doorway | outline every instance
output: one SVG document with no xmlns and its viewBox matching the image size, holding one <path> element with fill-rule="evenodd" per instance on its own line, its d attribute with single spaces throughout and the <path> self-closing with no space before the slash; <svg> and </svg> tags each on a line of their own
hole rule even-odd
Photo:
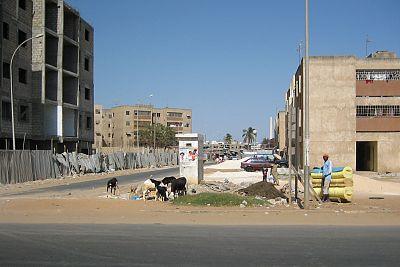
<svg viewBox="0 0 400 267">
<path fill-rule="evenodd" d="M 356 142 L 356 170 L 359 171 L 377 171 L 377 142 L 375 141 L 358 141 L 360 142 Z"/>
</svg>

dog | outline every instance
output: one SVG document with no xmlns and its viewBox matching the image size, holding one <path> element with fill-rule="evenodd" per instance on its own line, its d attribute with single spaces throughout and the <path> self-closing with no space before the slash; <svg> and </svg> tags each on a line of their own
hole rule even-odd
<svg viewBox="0 0 400 267">
<path fill-rule="evenodd" d="M 111 179 L 107 182 L 107 194 L 109 189 L 110 189 L 110 193 L 114 195 L 116 194 L 116 189 L 118 188 L 119 191 L 118 182 L 118 181 L 115 177 Z M 114 193 L 113 191 L 114 189 Z"/>
</svg>

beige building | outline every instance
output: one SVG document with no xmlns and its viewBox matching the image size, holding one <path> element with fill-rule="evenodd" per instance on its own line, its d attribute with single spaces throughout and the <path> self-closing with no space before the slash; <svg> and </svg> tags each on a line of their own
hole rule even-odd
<svg viewBox="0 0 400 267">
<path fill-rule="evenodd" d="M 354 56 L 332 56 L 310 57 L 309 91 L 310 123 L 310 167 L 322 166 L 322 153 L 329 153 L 335 166 L 350 166 L 354 169 L 361 171 L 400 172 L 400 60 L 394 53 L 384 52 L 377 52 L 366 58 L 358 58 Z M 298 68 L 286 95 L 287 111 L 293 102 L 292 145 L 294 149 L 292 158 L 295 166 L 303 166 L 303 137 L 304 107 L 303 103 L 304 81 L 304 70 L 302 62 Z M 291 142 L 287 137 L 286 146 Z"/>
<path fill-rule="evenodd" d="M 168 108 L 156 108 L 151 105 L 118 106 L 110 109 L 105 109 L 100 105 L 95 105 L 94 118 L 95 123 L 94 127 L 95 131 L 95 148 L 108 147 L 135 147 L 137 143 L 137 129 L 141 130 L 146 127 L 155 123 L 159 123 L 172 128 L 179 134 L 192 132 L 192 112 L 190 109 Z"/>
</svg>

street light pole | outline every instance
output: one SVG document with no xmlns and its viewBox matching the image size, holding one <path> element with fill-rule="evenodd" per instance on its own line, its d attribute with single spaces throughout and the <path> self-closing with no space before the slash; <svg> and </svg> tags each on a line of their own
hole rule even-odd
<svg viewBox="0 0 400 267">
<path fill-rule="evenodd" d="M 14 108 L 13 89 L 13 61 L 15 56 L 17 52 L 23 45 L 32 40 L 36 38 L 40 38 L 44 36 L 44 34 L 39 34 L 26 40 L 21 43 L 14 51 L 11 58 L 10 65 L 10 85 L 11 111 L 12 129 L 13 149 L 14 150 L 16 150 L 15 128 L 14 112 Z"/>
<path fill-rule="evenodd" d="M 309 160 L 310 139 L 309 128 L 309 0 L 305 0 L 305 33 L 306 37 L 305 46 L 305 75 L 304 106 L 304 147 L 303 145 L 304 153 L 304 169 L 303 167 L 304 173 L 304 208 L 309 209 Z"/>
<path fill-rule="evenodd" d="M 137 105 L 136 112 L 136 137 L 137 147 L 139 150 L 140 145 L 139 144 L 139 105 Z"/>
<path fill-rule="evenodd" d="M 155 119 L 156 119 L 155 116 L 153 120 L 154 110 L 155 110 L 151 103 L 151 99 L 150 101 L 150 105 L 152 106 L 151 118 L 153 131 L 153 148 L 155 151 L 156 147 L 156 130 Z M 154 95 L 152 94 L 150 94 L 149 96 L 150 100 Z"/>
</svg>

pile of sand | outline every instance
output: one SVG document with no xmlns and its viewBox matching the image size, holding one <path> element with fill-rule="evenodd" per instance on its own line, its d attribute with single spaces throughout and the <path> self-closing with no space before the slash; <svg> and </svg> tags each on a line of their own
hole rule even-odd
<svg viewBox="0 0 400 267">
<path fill-rule="evenodd" d="M 275 188 L 273 184 L 263 181 L 256 183 L 249 186 L 249 187 L 238 190 L 239 193 L 243 193 L 247 196 L 255 196 L 264 197 L 268 199 L 274 199 L 279 197 L 282 198 L 286 199 L 286 197 L 282 192 Z"/>
<path fill-rule="evenodd" d="M 353 176 L 354 186 L 354 190 L 355 194 L 360 195 L 376 196 L 377 195 L 400 195 L 400 183 L 393 182 L 389 181 L 380 180 L 376 180 L 360 175 L 354 174 Z"/>
</svg>

